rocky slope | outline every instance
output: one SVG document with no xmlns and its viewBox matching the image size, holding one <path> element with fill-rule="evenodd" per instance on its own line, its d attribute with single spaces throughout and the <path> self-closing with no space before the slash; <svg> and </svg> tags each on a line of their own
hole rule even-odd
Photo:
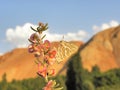
<svg viewBox="0 0 120 90">
<path fill-rule="evenodd" d="M 101 71 L 105 71 L 110 69 L 112 68 L 116 68 L 120 67 L 120 26 L 116 27 L 115 27 L 108 29 L 107 29 L 103 31 L 98 33 L 91 38 L 82 48 L 80 54 L 83 62 L 83 66 L 89 70 L 91 70 L 91 67 L 97 65 L 100 67 Z"/>
</svg>

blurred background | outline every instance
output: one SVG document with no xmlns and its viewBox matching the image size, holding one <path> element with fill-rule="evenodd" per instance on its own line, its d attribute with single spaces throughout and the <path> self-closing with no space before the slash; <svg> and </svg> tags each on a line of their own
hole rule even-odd
<svg viewBox="0 0 120 90">
<path fill-rule="evenodd" d="M 75 71 L 69 71 L 72 72 L 76 72 L 76 77 L 70 76 L 71 77 L 77 78 L 77 74 L 85 82 L 81 83 L 78 82 L 78 85 L 72 85 L 75 87 L 70 89 L 73 90 L 107 90 L 105 89 L 114 90 L 120 90 L 119 84 L 120 82 L 120 69 L 119 71 L 120 63 L 120 46 L 119 48 L 120 42 L 120 26 L 119 28 L 120 20 L 120 9 L 119 0 L 113 1 L 114 0 L 108 1 L 102 0 L 98 1 L 94 0 L 90 1 L 74 0 L 58 0 L 60 1 L 53 0 L 49 1 L 45 0 L 19 0 L 21 1 L 14 0 L 8 1 L 10 0 L 1 0 L 0 3 L 0 62 L 0 90 L 36 90 L 40 89 L 44 86 L 45 82 L 42 78 L 38 78 L 36 74 L 37 68 L 36 64 L 34 62 L 34 55 L 28 53 L 27 47 L 31 43 L 29 43 L 28 39 L 33 32 L 29 27 L 37 28 L 39 22 L 48 23 L 49 29 L 43 33 L 47 35 L 45 38 L 52 42 L 52 46 L 58 48 L 60 43 L 59 40 L 64 40 L 75 45 L 79 48 L 82 48 L 77 52 L 80 55 L 74 55 L 73 53 L 76 53 L 77 50 L 72 53 L 72 54 L 65 58 L 63 62 L 58 65 L 53 66 L 57 69 L 58 76 L 54 77 L 59 81 L 64 88 L 64 90 L 70 90 L 69 82 L 75 82 L 72 84 L 76 84 L 75 80 L 69 81 L 69 73 L 66 66 L 72 70 L 70 65 L 67 63 L 70 59 L 74 60 L 75 59 L 80 61 L 78 66 L 82 65 L 78 71 L 78 73 L 73 67 Z M 77 63 L 71 61 L 74 67 Z M 80 86 L 84 86 L 77 89 L 74 88 Z M 64 49 L 62 53 L 63 54 L 66 49 Z M 83 79 L 87 77 L 87 80 Z M 82 70 L 85 72 L 80 72 Z M 82 73 L 84 75 L 79 75 Z M 87 89 L 82 89 L 86 87 Z M 69 47 L 72 49 L 72 46 Z M 92 89 L 88 89 L 89 87 Z"/>
</svg>

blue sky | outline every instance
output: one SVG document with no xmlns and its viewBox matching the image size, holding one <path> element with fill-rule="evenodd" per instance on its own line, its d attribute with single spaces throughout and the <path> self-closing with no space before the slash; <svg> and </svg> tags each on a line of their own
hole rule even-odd
<svg viewBox="0 0 120 90">
<path fill-rule="evenodd" d="M 108 26 L 106 25 L 112 26 L 111 23 L 115 23 L 115 24 L 120 22 L 120 0 L 88 0 L 90 1 L 84 0 L 18 0 L 1 0 L 0 3 L 0 48 L 0 53 L 3 53 L 8 51 L 12 49 L 17 47 L 17 43 L 13 44 L 13 38 L 11 42 L 7 39 L 12 36 L 13 37 L 14 32 L 13 33 L 12 35 L 7 32 L 11 27 L 12 31 L 14 31 L 16 30 L 16 26 L 23 27 L 27 24 L 25 23 L 29 23 L 33 25 L 37 25 L 39 21 L 41 21 L 49 24 L 49 30 L 50 28 L 49 34 L 55 33 L 53 34 L 56 35 L 62 35 L 62 34 L 66 35 L 71 36 L 72 32 L 74 34 L 73 36 L 81 30 L 85 32 L 90 36 L 87 37 L 90 37 L 94 32 L 94 27 L 96 27 L 100 29 L 105 29 L 101 27 Z M 7 33 L 7 37 L 6 35 Z"/>
</svg>

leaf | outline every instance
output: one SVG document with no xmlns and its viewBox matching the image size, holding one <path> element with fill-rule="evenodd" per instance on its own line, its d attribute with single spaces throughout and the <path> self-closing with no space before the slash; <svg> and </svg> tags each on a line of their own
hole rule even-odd
<svg viewBox="0 0 120 90">
<path fill-rule="evenodd" d="M 34 60 L 35 63 L 38 64 L 39 64 L 38 61 Z"/>
<path fill-rule="evenodd" d="M 52 86 L 53 88 L 56 84 L 56 81 L 54 79 Z"/>
<path fill-rule="evenodd" d="M 55 85 L 56 88 L 60 86 L 59 82 L 58 84 Z"/>
<path fill-rule="evenodd" d="M 34 43 L 29 39 L 27 40 L 32 43 Z"/>
<path fill-rule="evenodd" d="M 41 38 L 41 40 L 45 38 L 46 34 Z"/>
<path fill-rule="evenodd" d="M 56 88 L 53 90 L 62 90 L 64 88 L 62 87 L 58 87 L 60 88 Z"/>
<path fill-rule="evenodd" d="M 35 30 L 31 25 L 30 27 L 33 31 L 37 32 L 37 30 Z"/>
</svg>

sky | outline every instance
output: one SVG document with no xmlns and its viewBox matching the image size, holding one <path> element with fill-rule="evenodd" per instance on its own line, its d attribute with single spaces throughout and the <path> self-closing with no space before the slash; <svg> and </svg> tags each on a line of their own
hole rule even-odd
<svg viewBox="0 0 120 90">
<path fill-rule="evenodd" d="M 28 44 L 28 39 L 31 34 L 33 33 L 29 26 L 36 28 L 39 22 L 48 23 L 49 29 L 44 33 L 48 36 L 45 37 L 51 41 L 58 41 L 63 39 L 63 35 L 66 41 L 75 40 L 86 42 L 96 33 L 105 29 L 119 25 L 120 21 L 120 0 L 88 0 L 39 0 L 0 0 L 0 54 L 3 54 L 14 49 L 15 48 L 27 47 L 29 43 Z"/>
</svg>

